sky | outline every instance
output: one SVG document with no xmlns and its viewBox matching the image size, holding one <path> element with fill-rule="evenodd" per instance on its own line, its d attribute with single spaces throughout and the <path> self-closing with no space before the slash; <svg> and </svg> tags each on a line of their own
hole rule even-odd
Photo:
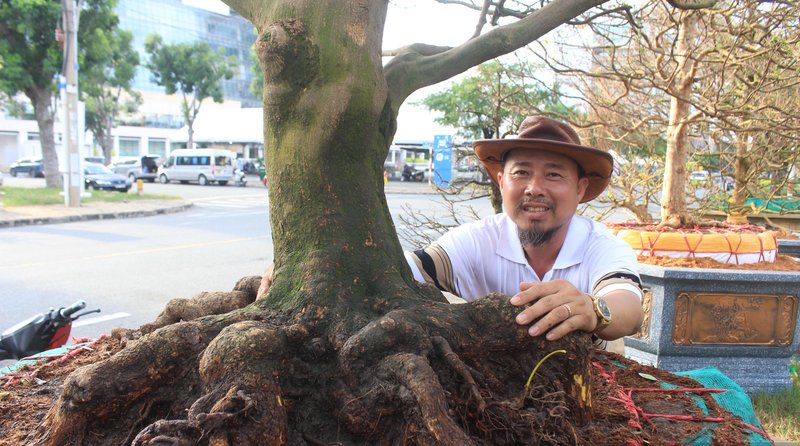
<svg viewBox="0 0 800 446">
<path fill-rule="evenodd" d="M 431 0 L 391 0 L 384 30 L 384 49 L 389 50 L 399 48 L 414 43 L 422 43 L 445 46 L 457 46 L 469 39 L 473 33 L 478 13 L 465 7 L 454 5 L 443 5 Z M 447 86 L 450 82 L 446 81 L 439 84 L 419 90 L 410 96 L 401 107 L 398 116 L 398 128 L 394 140 L 432 140 L 434 135 L 455 135 L 455 129 L 441 127 L 432 120 L 438 115 L 411 104 Z M 229 14 L 229 8 L 219 0 L 181 0 L 185 4 L 224 14 Z"/>
</svg>

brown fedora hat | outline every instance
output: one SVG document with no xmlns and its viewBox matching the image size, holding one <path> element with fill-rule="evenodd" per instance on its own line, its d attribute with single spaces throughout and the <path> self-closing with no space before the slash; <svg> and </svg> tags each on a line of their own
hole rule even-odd
<svg viewBox="0 0 800 446">
<path fill-rule="evenodd" d="M 613 157 L 608 153 L 596 148 L 581 145 L 580 139 L 574 129 L 565 123 L 547 117 L 536 116 L 526 118 L 520 126 L 520 132 L 517 138 L 503 139 L 486 139 L 478 140 L 473 143 L 473 148 L 478 158 L 487 170 L 492 181 L 497 182 L 497 174 L 503 170 L 503 158 L 507 151 L 520 148 L 550 151 L 570 157 L 583 168 L 589 183 L 581 203 L 590 201 L 602 193 L 609 183 L 613 167 Z"/>
</svg>

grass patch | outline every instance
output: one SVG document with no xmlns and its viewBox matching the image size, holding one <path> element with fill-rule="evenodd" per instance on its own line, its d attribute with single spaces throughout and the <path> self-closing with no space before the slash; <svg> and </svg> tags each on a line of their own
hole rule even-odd
<svg viewBox="0 0 800 446">
<path fill-rule="evenodd" d="M 755 412 L 767 432 L 781 439 L 800 444 L 800 388 L 796 388 L 784 390 L 771 395 L 764 393 L 755 394 L 751 396 Z M 793 363 L 794 368 L 800 368 L 800 363 Z"/>
<path fill-rule="evenodd" d="M 0 193 L 4 193 L 2 200 L 3 206 L 8 207 L 30 205 L 63 204 L 65 198 L 59 193 L 64 190 L 60 188 L 32 188 L 4 187 L 0 186 Z M 125 193 L 88 190 L 86 192 L 91 193 L 92 197 L 82 197 L 80 202 L 114 202 L 129 201 L 147 199 L 181 199 L 178 197 L 168 195 L 148 194 L 144 194 L 140 197 L 133 188 L 131 193 Z"/>
</svg>

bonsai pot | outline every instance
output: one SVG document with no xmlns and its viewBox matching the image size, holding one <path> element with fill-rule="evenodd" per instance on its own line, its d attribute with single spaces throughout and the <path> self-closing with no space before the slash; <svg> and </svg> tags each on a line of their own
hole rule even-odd
<svg viewBox="0 0 800 446">
<path fill-rule="evenodd" d="M 790 359 L 800 348 L 800 325 L 798 321 L 798 293 L 800 289 L 800 273 L 764 271 L 665 267 L 650 265 L 640 265 L 642 283 L 645 290 L 645 320 L 641 331 L 633 336 L 625 337 L 626 357 L 673 372 L 685 371 L 708 366 L 715 367 L 738 384 L 749 394 L 763 390 L 770 393 L 793 386 L 788 372 Z"/>
</svg>

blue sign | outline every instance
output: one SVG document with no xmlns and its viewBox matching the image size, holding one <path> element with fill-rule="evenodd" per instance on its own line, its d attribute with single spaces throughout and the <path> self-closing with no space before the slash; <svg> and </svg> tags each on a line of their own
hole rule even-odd
<svg viewBox="0 0 800 446">
<path fill-rule="evenodd" d="M 452 135 L 435 135 L 432 150 L 433 170 L 432 174 L 434 184 L 441 187 L 449 187 L 452 180 L 452 147 L 451 143 Z"/>
</svg>

